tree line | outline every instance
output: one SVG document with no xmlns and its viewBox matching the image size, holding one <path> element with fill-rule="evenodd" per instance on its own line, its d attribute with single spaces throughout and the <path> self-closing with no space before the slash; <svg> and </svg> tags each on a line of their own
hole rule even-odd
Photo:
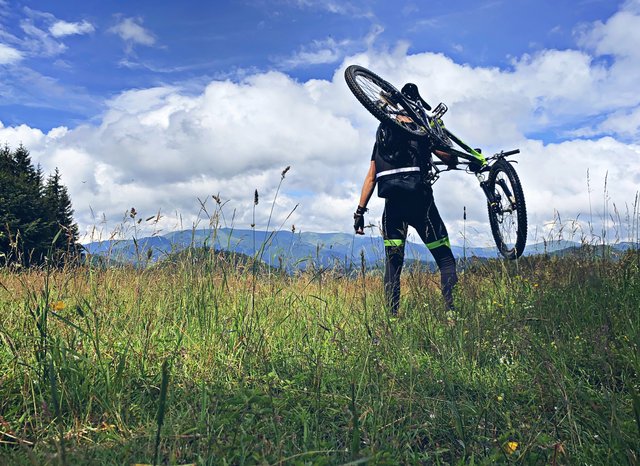
<svg viewBox="0 0 640 466">
<path fill-rule="evenodd" d="M 77 257 L 81 248 L 78 241 L 78 228 L 73 219 L 72 205 L 67 189 L 61 182 L 61 177 L 57 168 L 46 179 L 40 166 L 35 167 L 32 162 L 29 151 L 21 145 L 13 151 L 6 143 L 0 150 L 0 266 L 10 264 L 20 264 L 25 266 L 40 265 L 48 261 L 57 264 Z"/>
</svg>

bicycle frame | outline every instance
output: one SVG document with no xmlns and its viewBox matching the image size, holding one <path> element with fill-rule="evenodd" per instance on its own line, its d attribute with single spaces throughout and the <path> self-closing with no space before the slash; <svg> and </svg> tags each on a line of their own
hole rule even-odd
<svg viewBox="0 0 640 466">
<path fill-rule="evenodd" d="M 462 165 L 466 168 L 452 167 L 443 162 L 431 162 L 432 169 L 429 178 L 431 184 L 435 183 L 442 172 L 458 170 L 464 170 L 471 173 L 474 173 L 490 205 L 494 207 L 497 205 L 495 197 L 495 192 L 488 187 L 487 180 L 485 175 L 496 161 L 504 159 L 510 155 L 518 154 L 520 150 L 501 151 L 488 158 L 484 158 L 481 153 L 465 145 L 454 135 L 450 131 L 446 130 L 453 140 L 462 147 L 470 152 L 464 152 L 450 148 L 446 151 L 458 157 L 458 165 Z M 509 198 L 511 206 L 510 211 L 515 210 L 515 201 L 509 188 L 504 182 L 498 181 Z M 470 165 L 478 162 L 478 154 L 485 163 L 479 170 L 474 171 L 469 168 Z M 447 167 L 442 169 L 439 167 Z M 508 162 L 513 163 L 513 161 Z"/>
<path fill-rule="evenodd" d="M 465 169 L 468 173 L 474 173 L 490 205 L 496 206 L 495 193 L 488 188 L 485 173 L 489 171 L 494 163 L 511 155 L 518 154 L 520 150 L 501 151 L 488 158 L 484 157 L 480 150 L 472 148 L 444 126 L 442 116 L 447 112 L 448 108 L 444 103 L 440 103 L 433 111 L 431 116 L 427 114 L 427 110 L 419 100 L 411 100 L 400 94 L 396 97 L 405 101 L 403 106 L 413 120 L 420 123 L 427 133 L 436 133 L 439 139 L 447 138 L 455 143 L 462 151 L 449 146 L 436 146 L 435 149 L 444 151 L 457 157 L 458 161 L 455 167 L 450 166 L 444 162 L 432 162 L 428 181 L 432 184 L 436 182 L 442 172 Z M 507 185 L 501 182 L 501 187 L 505 190 L 512 205 L 511 209 L 515 209 L 515 201 Z M 458 164 L 466 167 L 459 169 Z M 442 169 L 439 167 L 447 167 Z"/>
</svg>

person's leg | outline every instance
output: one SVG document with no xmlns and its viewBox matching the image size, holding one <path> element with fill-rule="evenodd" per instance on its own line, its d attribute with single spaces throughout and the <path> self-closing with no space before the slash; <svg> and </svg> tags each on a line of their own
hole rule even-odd
<svg viewBox="0 0 640 466">
<path fill-rule="evenodd" d="M 448 309 L 453 309 L 453 290 L 457 282 L 456 263 L 451 249 L 447 231 L 436 206 L 433 198 L 432 191 L 429 189 L 425 194 L 423 206 L 417 209 L 422 214 L 415 217 L 415 225 L 411 223 L 418 232 L 422 240 L 430 251 L 435 260 L 441 275 L 441 291 Z"/>
<path fill-rule="evenodd" d="M 388 309 L 393 315 L 397 315 L 400 301 L 400 280 L 404 257 L 404 248 L 407 231 L 407 225 L 403 222 L 393 204 L 387 201 L 382 220 L 385 251 L 384 291 Z"/>
<path fill-rule="evenodd" d="M 456 263 L 447 238 L 447 243 L 433 248 L 429 248 L 439 268 L 441 276 L 441 290 L 448 310 L 454 309 L 453 291 L 457 282 Z"/>
</svg>

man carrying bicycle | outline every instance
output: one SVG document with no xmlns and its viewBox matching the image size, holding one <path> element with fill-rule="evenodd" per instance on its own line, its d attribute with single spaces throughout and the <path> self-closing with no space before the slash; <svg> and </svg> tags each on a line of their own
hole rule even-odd
<svg viewBox="0 0 640 466">
<path fill-rule="evenodd" d="M 368 172 L 364 180 L 359 203 L 354 216 L 354 228 L 356 234 L 364 234 L 364 214 L 368 211 L 366 207 L 377 184 L 379 197 L 385 198 L 385 206 L 382 218 L 382 225 L 385 253 L 384 291 L 388 307 L 392 315 L 397 315 L 400 301 L 400 276 L 403 265 L 405 244 L 409 225 L 414 228 L 435 259 L 441 274 L 441 290 L 448 310 L 453 308 L 453 289 L 457 281 L 455 258 L 452 253 L 446 228 L 435 205 L 431 184 L 425 178 L 431 158 L 432 146 L 424 139 L 412 138 L 405 132 L 386 124 L 381 123 L 378 129 Z M 402 94 L 409 99 L 418 95 L 415 84 L 407 83 L 402 89 Z M 439 150 L 432 152 L 446 163 L 452 165 L 456 164 L 455 156 Z M 398 114 L 396 118 L 406 123 L 411 123 L 410 117 Z"/>
</svg>

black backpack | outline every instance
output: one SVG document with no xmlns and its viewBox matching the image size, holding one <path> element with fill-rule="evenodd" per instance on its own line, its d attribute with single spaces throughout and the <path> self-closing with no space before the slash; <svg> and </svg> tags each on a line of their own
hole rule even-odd
<svg viewBox="0 0 640 466">
<path fill-rule="evenodd" d="M 424 142 L 406 137 L 398 131 L 383 125 L 379 125 L 376 136 L 376 145 L 373 158 L 376 169 L 376 178 L 378 189 L 378 196 L 382 198 L 405 197 L 423 191 L 425 186 L 423 172 L 429 162 L 430 151 Z"/>
</svg>

